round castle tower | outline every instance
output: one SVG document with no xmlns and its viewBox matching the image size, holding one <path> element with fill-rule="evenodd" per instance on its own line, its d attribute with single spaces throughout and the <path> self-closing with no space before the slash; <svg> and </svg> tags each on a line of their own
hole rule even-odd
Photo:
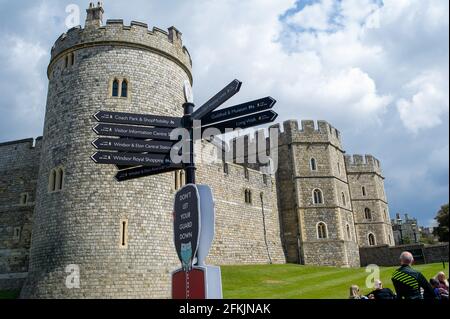
<svg viewBox="0 0 450 319">
<path fill-rule="evenodd" d="M 173 173 L 119 184 L 114 179 L 116 167 L 96 165 L 89 157 L 95 152 L 91 142 L 97 137 L 92 129 L 97 124 L 92 115 L 101 110 L 174 116 L 182 116 L 183 86 L 186 80 L 192 82 L 191 61 L 188 51 L 183 47 L 180 32 L 173 27 L 166 32 L 156 28 L 149 32 L 146 24 L 131 21 L 131 26 L 124 26 L 122 20 L 109 20 L 102 26 L 103 7 L 91 4 L 88 10 L 85 28 L 73 28 L 58 38 L 52 50 L 48 71 L 49 83 L 41 161 L 38 181 L 28 279 L 22 291 L 22 298 L 170 298 L 170 274 L 179 264 L 173 245 L 172 233 Z M 77 269 L 79 269 L 79 289 L 69 285 L 76 282 Z"/>
</svg>

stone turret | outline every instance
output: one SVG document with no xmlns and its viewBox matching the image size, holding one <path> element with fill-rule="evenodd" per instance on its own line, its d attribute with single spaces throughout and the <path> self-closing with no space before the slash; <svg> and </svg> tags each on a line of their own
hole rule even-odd
<svg viewBox="0 0 450 319">
<path fill-rule="evenodd" d="M 101 26 L 103 21 L 103 15 L 104 11 L 103 6 L 101 2 L 98 2 L 97 6 L 96 7 L 94 3 L 90 3 L 89 8 L 86 10 L 87 14 L 85 26 L 85 28 L 90 28 L 92 27 L 97 28 Z"/>
<path fill-rule="evenodd" d="M 279 145 L 279 166 L 277 174 L 278 198 L 284 244 L 288 261 L 305 264 L 343 266 L 359 266 L 359 253 L 354 225 L 353 214 L 344 160 L 344 154 L 339 131 L 326 122 L 301 121 L 301 127 L 296 120 L 283 122 L 284 131 L 280 132 Z"/>
<path fill-rule="evenodd" d="M 358 236 L 358 241 L 360 246 L 388 245 L 392 246 L 395 244 L 390 217 L 388 204 L 385 192 L 384 181 L 380 161 L 371 155 L 348 155 L 345 159 L 351 194 L 354 213 L 355 225 Z"/>
</svg>

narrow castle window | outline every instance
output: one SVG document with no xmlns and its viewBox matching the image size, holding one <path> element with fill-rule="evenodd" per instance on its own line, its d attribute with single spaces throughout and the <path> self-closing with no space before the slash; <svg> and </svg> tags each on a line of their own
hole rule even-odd
<svg viewBox="0 0 450 319">
<path fill-rule="evenodd" d="M 317 189 L 316 188 L 313 192 L 313 198 L 314 204 L 322 204 L 323 202 L 323 195 L 321 190 Z"/>
<path fill-rule="evenodd" d="M 346 225 L 347 235 L 347 239 L 350 240 L 351 240 L 351 233 L 349 224 Z"/>
<path fill-rule="evenodd" d="M 174 178 L 175 190 L 179 190 L 180 188 L 179 179 L 178 174 L 179 176 L 179 172 L 177 170 L 174 174 Z"/>
<path fill-rule="evenodd" d="M 311 171 L 317 171 L 317 164 L 315 158 L 311 158 L 310 163 L 310 167 Z"/>
<path fill-rule="evenodd" d="M 343 206 L 346 206 L 346 198 L 344 192 L 342 192 L 342 200 Z"/>
<path fill-rule="evenodd" d="M 128 246 L 128 221 L 127 219 L 123 219 L 120 223 L 120 247 L 123 248 L 127 248 Z"/>
<path fill-rule="evenodd" d="M 245 179 L 249 180 L 250 176 L 249 177 L 249 172 L 248 168 L 244 168 L 244 171 Z"/>
<path fill-rule="evenodd" d="M 174 175 L 175 177 L 175 190 L 178 190 L 182 188 L 185 184 L 185 172 L 182 170 L 178 170 L 180 171 L 176 171 Z"/>
<path fill-rule="evenodd" d="M 229 167 L 228 163 L 223 163 L 223 169 L 224 173 L 228 175 L 229 173 Z"/>
<path fill-rule="evenodd" d="M 73 66 L 75 61 L 75 57 L 74 53 L 71 53 L 70 56 L 70 65 Z"/>
<path fill-rule="evenodd" d="M 64 177 L 64 170 L 63 168 L 59 168 L 57 171 L 57 179 L 56 190 L 61 190 L 63 189 Z"/>
<path fill-rule="evenodd" d="M 29 195 L 28 193 L 22 193 L 20 196 L 20 205 L 26 205 L 28 203 Z"/>
<path fill-rule="evenodd" d="M 123 80 L 121 88 L 121 97 L 126 97 L 124 98 L 128 97 L 128 84 L 127 80 Z"/>
<path fill-rule="evenodd" d="M 318 239 L 324 239 L 328 238 L 327 229 L 326 224 L 322 222 L 319 222 L 317 226 L 317 235 Z"/>
<path fill-rule="evenodd" d="M 368 238 L 369 244 L 370 246 L 374 246 L 376 245 L 375 236 L 373 234 L 369 234 Z"/>
<path fill-rule="evenodd" d="M 64 65 L 66 69 L 69 65 L 69 57 L 67 54 L 65 57 L 65 64 Z"/>
<path fill-rule="evenodd" d="M 245 203 L 250 204 L 252 204 L 252 194 L 251 190 L 247 189 L 246 189 L 244 193 L 245 193 Z"/>
<path fill-rule="evenodd" d="M 114 79 L 112 86 L 112 96 L 114 97 L 118 97 L 119 95 L 119 81 L 118 79 Z"/>
<path fill-rule="evenodd" d="M 365 208 L 365 219 L 370 220 L 372 219 L 372 213 L 370 209 L 369 208 Z"/>
<path fill-rule="evenodd" d="M 268 183 L 268 176 L 265 174 L 263 174 L 263 182 L 266 186 Z"/>
<path fill-rule="evenodd" d="M 50 171 L 49 182 L 49 192 L 54 192 L 56 189 L 56 170 L 54 169 Z"/>
<path fill-rule="evenodd" d="M 366 196 L 366 190 L 364 186 L 362 186 L 362 195 L 365 196 Z"/>
<path fill-rule="evenodd" d="M 63 190 L 65 173 L 64 168 L 60 167 L 51 170 L 49 178 L 49 192 L 55 192 Z"/>
<path fill-rule="evenodd" d="M 15 230 L 14 231 L 13 235 L 14 241 L 19 242 L 21 237 L 21 231 L 22 231 L 21 227 L 17 227 L 13 229 Z"/>
</svg>

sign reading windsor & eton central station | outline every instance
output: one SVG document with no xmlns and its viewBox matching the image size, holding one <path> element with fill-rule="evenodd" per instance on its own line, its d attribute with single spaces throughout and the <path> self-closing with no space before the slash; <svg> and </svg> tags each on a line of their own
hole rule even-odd
<svg viewBox="0 0 450 319">
<path fill-rule="evenodd" d="M 267 97 L 221 110 L 214 111 L 241 90 L 242 82 L 235 80 L 194 112 L 192 89 L 189 83 L 185 83 L 185 93 L 184 116 L 181 118 L 143 114 L 119 113 L 102 110 L 92 116 L 99 124 L 92 129 L 100 137 L 91 142 L 97 151 L 91 158 L 96 164 L 115 165 L 118 169 L 115 179 L 120 182 L 171 172 L 181 169 L 185 169 L 187 185 L 178 191 L 175 196 L 173 216 L 174 220 L 174 245 L 182 267 L 172 273 L 172 298 L 177 299 L 222 299 L 221 271 L 219 267 L 205 265 L 205 261 L 211 247 L 215 231 L 215 210 L 212 189 L 206 185 L 197 185 L 195 181 L 194 145 L 193 121 L 201 121 L 201 133 L 208 132 L 207 138 L 226 133 L 236 129 L 242 129 L 274 122 L 278 115 L 271 110 L 276 102 L 273 98 Z M 188 139 L 183 141 L 173 139 L 173 129 L 183 129 L 188 132 Z M 183 161 L 178 163 L 170 157 L 171 153 L 182 155 Z M 188 151 L 177 144 L 189 145 Z"/>
</svg>

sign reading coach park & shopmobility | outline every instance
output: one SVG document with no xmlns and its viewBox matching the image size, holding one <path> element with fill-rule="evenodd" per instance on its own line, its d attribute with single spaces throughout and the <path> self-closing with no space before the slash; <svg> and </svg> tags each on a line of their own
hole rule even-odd
<svg viewBox="0 0 450 319">
<path fill-rule="evenodd" d="M 188 184 L 176 193 L 174 207 L 174 241 L 176 250 L 184 271 L 188 271 L 192 269 L 193 261 L 197 252 L 200 234 L 200 218 L 201 218 L 199 193 L 196 185 Z"/>
</svg>

